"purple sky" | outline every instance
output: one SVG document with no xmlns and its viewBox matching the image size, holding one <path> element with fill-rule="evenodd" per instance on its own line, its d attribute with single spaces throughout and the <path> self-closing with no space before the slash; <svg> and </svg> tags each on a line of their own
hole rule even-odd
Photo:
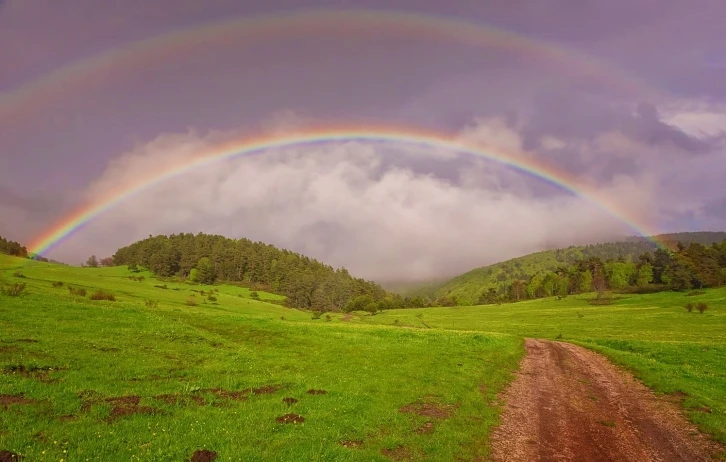
<svg viewBox="0 0 726 462">
<path fill-rule="evenodd" d="M 0 234 L 26 243 L 80 203 L 137 177 L 153 166 L 173 165 L 222 138 L 325 121 L 369 121 L 381 125 L 401 123 L 473 138 L 550 162 L 592 184 L 605 196 L 663 231 L 726 230 L 726 33 L 721 18 L 726 17 L 726 4 L 719 0 L 590 0 L 352 1 L 112 0 L 5 0 L 0 2 L 0 113 L 9 114 L 0 125 Z M 93 252 L 101 256 L 148 234 L 203 231 L 257 239 L 310 254 L 362 276 L 377 279 L 422 279 L 444 276 L 547 247 L 609 239 L 634 232 L 592 204 L 533 178 L 482 160 L 401 146 L 388 148 L 356 143 L 291 149 L 217 164 L 165 182 L 105 213 L 56 248 L 49 256 L 77 264 Z M 311 7 L 390 9 L 471 20 L 575 51 L 606 63 L 608 69 L 594 78 L 582 79 L 585 64 L 573 52 L 567 63 L 495 46 L 474 46 L 449 38 L 406 34 L 394 28 L 371 34 L 268 35 L 265 41 L 226 40 L 191 44 L 187 52 L 164 56 L 137 67 L 119 67 L 101 78 L 84 75 L 29 104 L 9 110 L 3 106 L 18 89 L 64 66 L 153 36 L 216 21 Z"/>
</svg>

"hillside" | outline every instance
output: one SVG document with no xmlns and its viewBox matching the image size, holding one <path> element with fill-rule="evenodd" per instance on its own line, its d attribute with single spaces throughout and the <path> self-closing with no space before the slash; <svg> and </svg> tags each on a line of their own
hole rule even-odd
<svg viewBox="0 0 726 462">
<path fill-rule="evenodd" d="M 113 265 L 124 265 L 132 268 L 143 267 L 160 277 L 175 277 L 205 284 L 212 284 L 216 282 L 234 282 L 284 295 L 288 306 L 307 309 L 315 308 L 324 311 L 340 311 L 350 302 L 364 296 L 374 302 L 382 300 L 387 294 L 378 284 L 351 276 L 345 268 L 337 269 L 306 256 L 260 242 L 253 242 L 247 239 L 231 239 L 220 235 L 190 234 L 159 235 L 142 240 L 117 250 L 113 257 Z"/>
<path fill-rule="evenodd" d="M 575 264 L 576 262 L 595 258 L 603 261 L 620 259 L 633 262 L 643 253 L 653 254 L 657 246 L 651 241 L 641 237 L 634 237 L 624 241 L 580 246 L 571 246 L 564 249 L 546 250 L 487 266 L 475 269 L 454 278 L 438 287 L 435 291 L 436 298 L 455 298 L 460 305 L 472 305 L 478 303 L 482 293 L 490 289 L 502 292 L 516 280 L 528 280 L 533 275 L 547 271 L 555 271 L 559 268 Z M 726 232 L 690 232 L 658 235 L 658 238 L 688 245 L 694 243 L 706 246 L 726 240 Z"/>
<path fill-rule="evenodd" d="M 249 290 L 235 285 L 204 285 L 163 281 L 147 272 L 133 272 L 124 267 L 69 267 L 0 255 L 0 432 L 0 460 L 9 460 L 8 451 L 28 461 L 133 460 L 154 461 L 213 460 L 199 455 L 214 453 L 218 460 L 280 460 L 391 461 L 389 456 L 404 453 L 413 460 L 480 460 L 487 456 L 489 431 L 497 422 L 498 406 L 494 397 L 506 386 L 524 351 L 517 336 L 486 333 L 467 333 L 371 326 L 350 322 L 348 315 L 336 314 L 316 319 L 311 313 L 264 302 L 278 297 L 261 291 L 257 301 Z M 115 296 L 115 301 L 92 299 L 98 291 Z M 9 295 L 16 284 L 26 284 L 21 294 Z"/>
</svg>

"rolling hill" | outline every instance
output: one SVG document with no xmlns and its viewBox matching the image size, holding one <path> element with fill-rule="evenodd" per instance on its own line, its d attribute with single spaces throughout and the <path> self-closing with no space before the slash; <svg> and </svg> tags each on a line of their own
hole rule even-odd
<svg viewBox="0 0 726 462">
<path fill-rule="evenodd" d="M 530 276 L 542 271 L 553 271 L 562 266 L 570 265 L 579 260 L 595 257 L 604 261 L 622 258 L 631 262 L 644 253 L 653 253 L 657 246 L 650 240 L 640 237 L 634 237 L 620 242 L 604 243 L 582 246 L 572 246 L 567 248 L 542 251 L 491 265 L 474 269 L 445 282 L 433 291 L 436 298 L 455 298 L 462 305 L 471 305 L 476 304 L 481 293 L 491 288 L 497 289 L 511 284 L 514 279 L 526 279 Z M 726 232 L 689 232 L 658 235 L 657 238 L 688 244 L 695 243 L 706 245 L 723 241 L 726 237 Z M 430 293 L 433 289 L 428 285 L 427 289 Z"/>
</svg>

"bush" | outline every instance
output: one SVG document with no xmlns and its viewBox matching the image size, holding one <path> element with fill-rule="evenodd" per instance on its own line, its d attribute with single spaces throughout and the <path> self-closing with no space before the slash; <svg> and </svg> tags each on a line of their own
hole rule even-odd
<svg viewBox="0 0 726 462">
<path fill-rule="evenodd" d="M 257 300 L 259 300 L 259 294 L 255 291 L 254 291 L 250 293 L 250 298 Z"/>
<path fill-rule="evenodd" d="M 65 284 L 64 283 L 60 281 L 56 281 L 52 283 L 53 288 L 54 287 L 61 287 Z"/>
<path fill-rule="evenodd" d="M 136 276 L 132 275 L 128 277 L 130 280 L 138 282 L 141 282 L 145 280 L 145 276 Z"/>
<path fill-rule="evenodd" d="M 695 307 L 695 305 L 696 304 L 688 302 L 684 307 L 688 312 L 692 312 Z"/>
<path fill-rule="evenodd" d="M 168 289 L 168 287 L 165 283 L 164 285 L 156 285 L 153 287 L 163 289 Z"/>
<path fill-rule="evenodd" d="M 97 300 L 116 301 L 115 296 L 111 293 L 105 292 L 101 290 L 99 290 L 88 297 L 92 300 Z"/>
<path fill-rule="evenodd" d="M 78 296 L 85 297 L 87 293 L 86 289 L 84 288 L 76 288 L 69 286 L 68 285 L 69 293 L 70 295 L 74 296 Z"/>
<path fill-rule="evenodd" d="M 186 305 L 191 306 L 196 306 L 197 304 L 196 297 L 192 295 L 193 296 L 188 297 L 188 298 L 186 301 Z"/>
<path fill-rule="evenodd" d="M 330 314 L 327 314 L 326 317 L 326 321 L 332 321 L 332 318 Z"/>
<path fill-rule="evenodd" d="M 13 276 L 19 278 L 26 278 L 26 277 L 22 272 L 18 271 L 17 271 L 13 273 Z"/>
<path fill-rule="evenodd" d="M 17 297 L 24 291 L 26 287 L 26 283 L 17 283 L 10 285 L 3 288 L 1 290 L 4 295 Z"/>
<path fill-rule="evenodd" d="M 312 312 L 312 319 L 315 320 L 320 319 L 321 315 L 322 315 L 322 311 L 317 311 L 317 310 Z"/>
<path fill-rule="evenodd" d="M 699 302 L 696 307 L 699 312 L 699 313 L 703 314 L 708 308 L 708 306 L 707 304 L 703 302 Z"/>
<path fill-rule="evenodd" d="M 157 308 L 158 306 L 158 301 L 154 300 L 150 300 L 148 299 L 146 300 L 145 301 L 145 306 L 148 308 Z"/>
<path fill-rule="evenodd" d="M 215 296 L 209 295 L 207 298 L 208 301 L 211 302 L 216 302 L 217 300 L 217 298 Z"/>
</svg>

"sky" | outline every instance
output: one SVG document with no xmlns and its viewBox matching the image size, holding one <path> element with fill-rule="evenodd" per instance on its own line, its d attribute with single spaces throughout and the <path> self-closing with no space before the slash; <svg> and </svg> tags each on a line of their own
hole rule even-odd
<svg viewBox="0 0 726 462">
<path fill-rule="evenodd" d="M 223 142 L 334 124 L 355 126 L 414 127 L 535 159 L 573 176 L 652 232 L 726 230 L 726 32 L 719 18 L 726 16 L 726 4 L 719 0 L 586 0 L 463 1 L 459 0 L 314 1 L 150 0 L 98 1 L 3 0 L 0 9 L 0 235 L 26 243 L 52 228 L 75 208 L 121 189 L 153 171 L 174 168 Z M 356 141 L 290 147 L 214 162 L 159 182 L 107 209 L 54 247 L 46 256 L 77 265 L 93 254 L 103 256 L 148 235 L 198 231 L 263 241 L 348 268 L 355 275 L 379 281 L 417 281 L 448 277 L 467 270 L 542 249 L 617 239 L 638 232 L 591 200 L 491 160 L 403 143 L 382 145 Z M 258 18 L 313 10 L 347 11 L 378 10 L 379 22 L 331 20 L 285 27 Z M 176 47 L 153 47 L 143 40 L 237 19 L 227 36 L 198 33 Z M 392 12 L 406 12 L 440 25 L 458 18 L 478 27 L 474 40 L 453 27 L 430 30 L 410 26 Z"/>
</svg>

